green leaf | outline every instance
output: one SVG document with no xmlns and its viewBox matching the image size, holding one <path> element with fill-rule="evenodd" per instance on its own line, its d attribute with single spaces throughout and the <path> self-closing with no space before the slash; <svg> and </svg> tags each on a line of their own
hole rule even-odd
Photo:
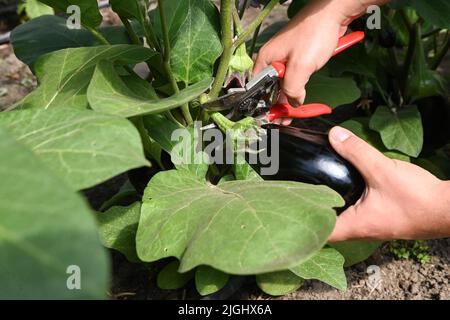
<svg viewBox="0 0 450 320">
<path fill-rule="evenodd" d="M 155 54 L 152 50 L 138 46 L 128 45 L 116 45 L 112 46 L 104 46 L 80 48 L 73 48 L 62 50 L 48 54 L 40 58 L 35 66 L 36 70 L 36 74 L 40 82 L 40 86 L 18 103 L 17 107 L 22 108 L 28 108 L 33 107 L 46 109 L 63 106 L 70 107 L 86 108 L 88 104 L 86 92 L 94 72 L 96 64 L 101 60 L 116 61 L 121 64 L 134 64 L 144 61 Z"/>
<path fill-rule="evenodd" d="M 141 78 L 136 74 L 133 74 L 129 75 L 121 76 L 121 79 L 132 92 L 136 95 L 145 99 L 150 100 L 154 100 L 159 98 L 155 90 L 148 81 L 145 80 Z"/>
<path fill-rule="evenodd" d="M 279 271 L 275 272 L 256 275 L 256 281 L 259 288 L 268 295 L 277 296 L 287 295 L 288 294 L 294 292 L 300 288 L 304 281 L 304 280 L 296 275 L 290 271 L 286 270 L 287 271 Z"/>
<path fill-rule="evenodd" d="M 140 0 L 110 0 L 109 2 L 113 11 L 117 13 L 120 16 L 127 19 L 134 19 L 141 22 L 143 21 L 144 13 L 140 4 Z"/>
<path fill-rule="evenodd" d="M 109 199 L 104 202 L 99 209 L 100 212 L 103 212 L 107 210 L 116 205 L 120 204 L 122 200 L 126 199 L 132 196 L 138 196 L 138 194 L 135 187 L 133 186 L 129 180 L 127 180 L 121 187 L 119 191 Z"/>
<path fill-rule="evenodd" d="M 213 75 L 213 66 L 222 53 L 222 47 L 220 37 L 220 23 L 219 12 L 211 0 L 179 0 L 177 1 L 164 1 L 163 3 L 167 17 L 167 21 L 171 46 L 171 68 L 177 80 L 186 84 L 190 84 L 198 82 Z M 160 38 L 162 39 L 161 32 L 161 24 L 158 10 L 153 11 L 153 19 Z"/>
<path fill-rule="evenodd" d="M 69 6 L 74 5 L 78 6 L 80 9 L 80 15 L 81 23 L 86 26 L 93 28 L 97 27 L 101 24 L 102 20 L 102 16 L 99 11 L 98 6 L 97 0 L 38 0 L 41 2 L 61 12 L 66 13 Z"/>
<path fill-rule="evenodd" d="M 450 156 L 446 154 L 444 150 L 438 150 L 436 153 L 432 155 L 425 158 L 420 158 L 414 159 L 413 163 L 420 166 L 442 180 L 450 180 Z"/>
<path fill-rule="evenodd" d="M 25 2 L 25 6 L 26 14 L 30 19 L 36 18 L 45 15 L 52 15 L 54 14 L 54 10 L 50 7 L 42 3 L 37 0 L 28 0 Z"/>
<path fill-rule="evenodd" d="M 95 185 L 130 169 L 149 165 L 144 156 L 140 136 L 132 124 L 126 120 L 86 110 L 80 110 L 68 108 L 57 108 L 50 110 L 25 110 L 0 113 L 0 125 L 7 126 L 18 141 L 28 146 L 51 170 L 59 175 L 68 185 L 77 190 L 87 188 Z"/>
<path fill-rule="evenodd" d="M 173 290 L 178 289 L 183 287 L 191 280 L 193 276 L 193 272 L 181 273 L 178 272 L 179 265 L 179 261 L 173 261 L 164 267 L 159 273 L 157 277 L 157 284 L 159 288 L 167 290 Z"/>
<path fill-rule="evenodd" d="M 86 203 L 47 168 L 35 155 L 12 137 L 6 130 L 0 127 L 0 281 L 1 285 L 0 299 L 104 299 L 108 284 L 108 256 L 98 240 L 95 221 Z M 68 290 L 66 283 L 73 272 L 68 274 L 66 269 L 74 264 L 81 269 L 81 290 Z"/>
<path fill-rule="evenodd" d="M 406 84 L 405 93 L 412 101 L 416 101 L 422 98 L 445 95 L 447 90 L 445 87 L 443 77 L 437 72 L 433 70 L 430 70 L 426 52 L 423 43 L 421 29 L 419 28 L 414 34 L 415 38 L 414 55 L 413 53 L 411 64 L 408 75 L 408 80 Z"/>
<path fill-rule="evenodd" d="M 416 0 L 407 0 L 403 1 L 403 5 L 408 5 L 414 8 L 421 17 L 426 21 L 437 27 L 442 28 L 450 28 L 450 5 L 449 1 L 445 0 L 434 0 L 430 1 Z"/>
<path fill-rule="evenodd" d="M 196 172 L 198 171 L 204 173 L 202 179 L 208 169 L 206 153 L 199 149 L 200 127 L 195 125 L 191 125 L 186 128 L 180 126 L 160 115 L 144 116 L 144 126 L 148 133 L 150 138 L 154 140 L 161 148 L 163 150 L 170 154 L 172 162 L 178 168 L 184 167 Z M 182 129 L 181 136 L 177 135 L 173 135 L 175 130 Z M 190 154 L 184 154 L 186 150 L 190 151 Z M 196 160 L 200 160 L 199 163 L 195 163 Z M 192 163 L 188 163 L 192 160 Z"/>
<path fill-rule="evenodd" d="M 180 271 L 188 271 L 199 265 L 207 265 L 230 274 L 251 274 L 269 272 L 286 269 L 297 265 L 311 256 L 324 245 L 334 226 L 336 217 L 333 208 L 343 206 L 343 200 L 333 191 L 326 187 L 293 182 L 263 181 L 230 181 L 217 186 L 207 183 L 204 178 L 207 166 L 197 166 L 195 173 L 184 166 L 178 170 L 160 172 L 151 180 L 145 192 L 137 236 L 137 246 L 138 256 L 145 261 L 153 261 L 172 256 L 181 260 Z"/>
<path fill-rule="evenodd" d="M 355 241 L 346 241 L 344 242 L 333 243 L 329 245 L 338 251 L 344 257 L 345 261 L 344 267 L 348 267 L 354 265 L 367 259 L 378 249 L 382 242 Z"/>
<path fill-rule="evenodd" d="M 400 108 L 393 112 L 386 106 L 379 106 L 370 120 L 370 128 L 380 133 L 382 141 L 387 148 L 400 151 L 413 157 L 417 157 L 421 152 L 423 144 L 423 130 L 420 113 L 416 106 L 409 106 L 402 108 Z"/>
<path fill-rule="evenodd" d="M 349 72 L 354 74 L 361 75 L 365 76 L 369 78 L 376 78 L 377 64 L 377 60 L 367 54 L 366 50 L 364 46 L 357 45 L 347 49 L 343 52 L 336 56 L 327 63 L 326 67 L 330 70 L 333 76 L 342 76 L 343 73 Z"/>
<path fill-rule="evenodd" d="M 318 74 L 311 76 L 311 79 L 306 87 L 307 96 L 306 97 L 305 103 L 318 103 L 318 102 L 326 104 L 335 109 L 335 107 L 353 102 L 361 97 L 361 91 L 353 80 L 349 78 L 331 78 Z"/>
<path fill-rule="evenodd" d="M 106 211 L 97 215 L 98 227 L 101 241 L 105 247 L 117 250 L 126 256 L 129 261 L 136 262 L 140 261 L 137 256 L 136 249 L 135 239 L 140 216 L 141 203 L 137 202 L 127 207 L 118 207 L 120 206 L 113 207 Z"/>
<path fill-rule="evenodd" d="M 332 248 L 324 248 L 318 252 L 312 257 L 303 263 L 295 267 L 290 269 L 296 275 L 305 279 L 316 279 L 326 283 L 340 290 L 347 290 L 347 282 L 343 267 L 345 259 L 338 251 Z"/>
<path fill-rule="evenodd" d="M 346 121 L 339 125 L 351 131 L 356 135 L 371 145 L 376 148 L 386 156 L 392 159 L 402 160 L 403 161 L 410 162 L 410 157 L 402 153 L 397 151 L 389 150 L 385 147 L 382 141 L 378 132 L 374 131 L 369 128 L 369 118 L 354 118 L 354 119 Z"/>
<path fill-rule="evenodd" d="M 143 117 L 144 125 L 150 137 L 158 143 L 164 151 L 170 153 L 175 145 L 177 141 L 172 141 L 171 138 L 172 132 L 180 128 L 178 125 L 161 115 L 149 115 Z"/>
<path fill-rule="evenodd" d="M 66 19 L 62 17 L 46 15 L 32 20 L 15 28 L 11 34 L 11 43 L 14 49 L 14 53 L 20 60 L 28 65 L 33 71 L 35 62 L 42 56 L 48 53 L 64 49 L 71 48 L 97 46 L 101 44 L 87 29 L 68 29 L 66 25 Z M 124 27 L 105 27 L 98 29 L 111 44 L 128 44 L 130 41 Z"/>
<path fill-rule="evenodd" d="M 195 278 L 195 283 L 197 291 L 203 296 L 205 296 L 216 292 L 223 288 L 226 284 L 228 282 L 229 276 L 228 274 L 222 272 L 207 266 L 201 266 L 196 269 Z"/>
<path fill-rule="evenodd" d="M 173 109 L 191 101 L 199 96 L 209 88 L 212 82 L 212 78 L 207 78 L 183 90 L 176 94 L 164 99 L 150 101 L 139 96 L 129 89 L 117 74 L 112 63 L 108 61 L 101 61 L 97 66 L 92 80 L 87 93 L 87 97 L 90 105 L 95 111 L 126 117 L 130 117 L 138 115 L 154 114 Z"/>
</svg>

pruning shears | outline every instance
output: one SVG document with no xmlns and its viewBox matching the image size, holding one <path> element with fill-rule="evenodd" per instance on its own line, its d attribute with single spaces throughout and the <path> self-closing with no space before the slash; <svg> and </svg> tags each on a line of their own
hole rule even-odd
<svg viewBox="0 0 450 320">
<path fill-rule="evenodd" d="M 246 117 L 253 117 L 260 121 L 261 124 L 269 123 L 280 118 L 309 118 L 333 113 L 329 106 L 320 103 L 306 104 L 296 108 L 287 103 L 276 103 L 280 92 L 279 81 L 284 78 L 286 70 L 286 64 L 283 62 L 274 62 L 255 77 L 255 78 L 248 82 L 244 88 L 233 88 L 228 90 L 227 94 L 202 105 L 203 108 L 209 111 L 216 112 L 232 110 L 227 116 L 229 119 L 236 120 Z M 334 52 L 333 56 L 362 41 L 365 36 L 364 32 L 358 31 L 346 35 L 339 39 L 338 45 Z"/>
</svg>

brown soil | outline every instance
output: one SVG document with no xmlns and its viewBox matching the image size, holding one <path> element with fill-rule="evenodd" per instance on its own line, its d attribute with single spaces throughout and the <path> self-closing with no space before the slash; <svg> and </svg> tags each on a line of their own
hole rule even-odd
<svg viewBox="0 0 450 320">
<path fill-rule="evenodd" d="M 341 292 L 317 281 L 306 281 L 302 288 L 295 292 L 279 299 L 427 299 L 450 299 L 449 283 L 450 279 L 450 238 L 441 240 L 427 241 L 431 262 L 427 264 L 422 264 L 409 260 L 395 260 L 386 245 L 377 251 L 375 255 L 364 262 L 346 269 L 348 281 L 348 291 Z M 157 289 L 155 285 L 155 271 L 159 266 L 140 265 L 128 263 L 119 253 L 112 253 L 114 269 L 113 285 L 110 294 L 111 298 L 124 299 L 172 299 L 199 298 L 191 284 L 185 290 L 167 291 Z M 28 68 L 16 59 L 9 45 L 2 45 L 0 49 L 0 111 L 10 106 L 19 100 L 36 86 L 36 81 Z M 242 299 L 273 299 L 259 292 L 255 284 L 251 283 L 244 286 L 234 297 Z M 366 272 L 369 265 L 376 265 L 380 267 L 382 283 L 372 291 L 368 285 L 369 276 Z M 264 27 L 275 21 L 286 19 L 286 7 L 279 6 L 264 23 Z M 112 25 L 118 23 L 117 18 L 108 10 L 104 10 L 105 22 Z M 87 193 L 92 200 L 105 195 L 105 186 L 97 192 L 91 190 Z M 257 10 L 250 10 L 246 19 L 247 23 L 255 17 Z M 447 61 L 446 66 L 446 72 L 450 65 Z M 98 206 L 98 201 L 92 205 Z"/>
<path fill-rule="evenodd" d="M 19 100 L 33 89 L 36 84 L 34 77 L 28 67 L 18 60 L 13 53 L 11 47 L 8 45 L 1 45 L 0 48 L 0 112 Z"/>
</svg>

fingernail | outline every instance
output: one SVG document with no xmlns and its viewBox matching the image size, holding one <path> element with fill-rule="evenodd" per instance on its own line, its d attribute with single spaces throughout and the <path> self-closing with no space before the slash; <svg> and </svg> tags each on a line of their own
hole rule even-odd
<svg viewBox="0 0 450 320">
<path fill-rule="evenodd" d="M 331 130 L 330 134 L 331 138 L 336 141 L 343 142 L 347 140 L 352 134 L 351 132 L 341 127 L 335 127 Z"/>
</svg>

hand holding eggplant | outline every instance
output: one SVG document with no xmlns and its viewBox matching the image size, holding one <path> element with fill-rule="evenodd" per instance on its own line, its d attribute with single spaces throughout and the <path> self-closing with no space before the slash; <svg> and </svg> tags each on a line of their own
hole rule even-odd
<svg viewBox="0 0 450 320">
<path fill-rule="evenodd" d="M 390 159 L 349 131 L 340 127 L 334 127 L 329 134 L 330 142 L 335 150 L 358 169 L 366 181 L 366 189 L 360 200 L 354 205 L 350 207 L 338 217 L 336 226 L 329 240 L 331 242 L 360 239 L 365 240 L 422 239 L 450 237 L 450 181 L 443 181 L 417 166 L 406 162 Z"/>
</svg>

